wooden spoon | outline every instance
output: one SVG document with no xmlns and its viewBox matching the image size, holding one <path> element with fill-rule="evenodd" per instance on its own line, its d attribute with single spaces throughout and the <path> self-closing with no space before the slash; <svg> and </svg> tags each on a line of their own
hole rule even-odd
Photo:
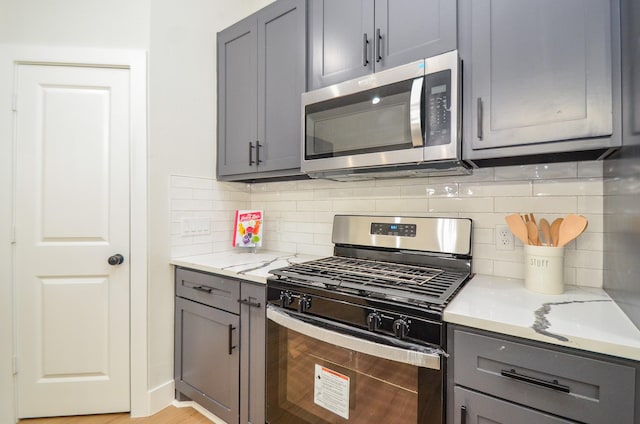
<svg viewBox="0 0 640 424">
<path fill-rule="evenodd" d="M 556 218 L 552 223 L 550 228 L 551 238 L 551 244 L 552 246 L 556 246 L 558 245 L 559 235 L 559 230 L 560 226 L 563 221 L 563 218 Z"/>
<path fill-rule="evenodd" d="M 543 243 L 544 243 L 549 246 L 553 244 L 551 236 L 551 230 L 549 222 L 544 218 L 543 217 L 540 221 L 540 230 L 542 234 L 543 238 Z"/>
<path fill-rule="evenodd" d="M 588 223 L 585 217 L 577 215 L 569 214 L 562 222 L 560 225 L 559 232 L 558 247 L 562 247 L 564 246 L 579 236 L 586 228 Z"/>
<path fill-rule="evenodd" d="M 516 237 L 525 244 L 529 244 L 528 237 L 528 231 L 526 226 L 521 215 L 517 214 L 513 214 L 505 217 L 506 222 L 514 236 Z"/>
<path fill-rule="evenodd" d="M 537 225 L 531 220 L 525 223 L 528 231 L 528 234 L 529 244 L 537 246 L 538 245 L 540 245 Z"/>
</svg>

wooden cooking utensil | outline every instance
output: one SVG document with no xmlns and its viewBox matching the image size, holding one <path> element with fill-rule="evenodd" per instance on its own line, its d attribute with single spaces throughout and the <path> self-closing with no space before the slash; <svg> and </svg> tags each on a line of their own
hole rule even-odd
<svg viewBox="0 0 640 424">
<path fill-rule="evenodd" d="M 535 224 L 537 225 L 537 222 L 536 221 L 533 213 L 531 213 L 529 214 L 530 218 L 530 222 L 531 221 Z"/>
<path fill-rule="evenodd" d="M 559 235 L 559 230 L 560 226 L 563 221 L 563 218 L 556 218 L 552 223 L 550 228 L 551 238 L 551 244 L 552 246 L 556 246 L 558 245 Z"/>
<path fill-rule="evenodd" d="M 529 244 L 537 246 L 538 245 L 540 245 L 537 225 L 531 220 L 527 222 L 526 221 L 526 225 L 528 233 Z"/>
<path fill-rule="evenodd" d="M 540 221 L 540 230 L 542 234 L 543 238 L 543 243 L 544 243 L 549 246 L 553 245 L 551 234 L 551 230 L 549 222 L 544 218 L 543 217 Z"/>
<path fill-rule="evenodd" d="M 559 230 L 559 236 L 557 246 L 561 248 L 579 236 L 586 228 L 588 223 L 585 217 L 579 215 L 569 214 L 564 219 L 560 225 Z"/>
<path fill-rule="evenodd" d="M 528 237 L 528 231 L 524 221 L 521 215 L 517 214 L 513 214 L 505 217 L 506 222 L 514 236 L 516 237 L 525 244 L 529 244 Z"/>
</svg>

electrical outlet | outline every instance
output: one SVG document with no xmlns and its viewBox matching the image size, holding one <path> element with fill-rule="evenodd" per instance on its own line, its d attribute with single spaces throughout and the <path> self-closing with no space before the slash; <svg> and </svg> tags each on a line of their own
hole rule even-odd
<svg viewBox="0 0 640 424">
<path fill-rule="evenodd" d="M 496 231 L 495 238 L 496 250 L 514 250 L 515 241 L 513 234 L 507 225 L 496 225 Z"/>
</svg>

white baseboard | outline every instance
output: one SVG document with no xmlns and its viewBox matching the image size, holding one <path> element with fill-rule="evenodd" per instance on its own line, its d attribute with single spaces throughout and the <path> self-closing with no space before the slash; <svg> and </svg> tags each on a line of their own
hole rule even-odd
<svg viewBox="0 0 640 424">
<path fill-rule="evenodd" d="M 179 408 L 187 407 L 191 407 L 197 411 L 211 421 L 216 424 L 227 424 L 226 422 L 210 412 L 200 405 L 193 401 L 180 401 L 175 400 L 171 403 L 176 407 Z"/>
<path fill-rule="evenodd" d="M 167 382 L 150 390 L 148 393 L 149 399 L 149 415 L 152 415 L 172 404 L 174 400 L 175 396 L 175 385 L 173 379 Z"/>
</svg>

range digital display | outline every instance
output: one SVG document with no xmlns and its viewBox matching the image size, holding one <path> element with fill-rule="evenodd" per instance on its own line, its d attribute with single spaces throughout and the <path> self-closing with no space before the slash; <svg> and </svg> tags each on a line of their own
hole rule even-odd
<svg viewBox="0 0 640 424">
<path fill-rule="evenodd" d="M 406 224 L 384 223 L 371 223 L 371 235 L 386 235 L 391 236 L 412 237 L 416 237 L 416 224 Z"/>
</svg>

